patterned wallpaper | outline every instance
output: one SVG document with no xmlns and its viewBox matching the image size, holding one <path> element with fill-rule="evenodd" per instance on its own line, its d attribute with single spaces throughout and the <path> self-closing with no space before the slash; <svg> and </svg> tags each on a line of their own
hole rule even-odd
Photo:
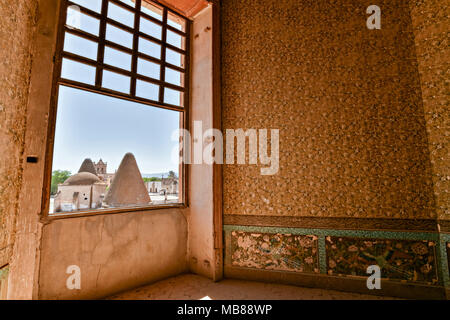
<svg viewBox="0 0 450 320">
<path fill-rule="evenodd" d="M 231 265 L 237 267 L 243 267 L 270 270 L 304 272 L 315 273 L 319 273 L 318 248 L 317 236 L 284 234 L 256 233 L 248 233 L 234 230 L 231 234 L 231 250 L 232 254 L 231 261 Z"/>
<path fill-rule="evenodd" d="M 450 5 L 449 1 L 433 0 L 410 0 L 412 21 L 414 28 L 415 40 L 421 83 L 423 99 L 433 173 L 434 189 L 436 197 L 437 211 L 440 219 L 450 220 L 450 211 L 449 207 L 450 201 L 450 136 L 449 77 L 450 63 L 449 59 L 450 53 L 449 43 Z"/>
<path fill-rule="evenodd" d="M 252 165 L 224 165 L 224 214 L 351 217 L 430 218 L 435 217 L 432 177 L 418 67 L 414 47 L 414 38 L 408 3 L 402 0 L 377 0 L 382 10 L 382 30 L 368 30 L 366 26 L 366 9 L 374 1 L 362 0 L 261 0 L 257 1 L 223 0 L 222 5 L 222 92 L 223 128 L 280 129 L 280 172 L 273 176 L 260 176 L 259 167 Z"/>
<path fill-rule="evenodd" d="M 342 275 L 367 276 L 367 267 L 371 265 L 378 265 L 382 270 L 382 277 L 386 279 L 395 280 L 400 280 L 414 282 L 421 282 L 433 285 L 438 283 L 438 275 L 436 253 L 436 242 L 424 240 L 420 241 L 395 240 L 381 239 L 358 239 L 342 237 L 334 237 L 328 236 L 326 239 L 327 263 L 327 273 L 330 275 Z"/>
</svg>

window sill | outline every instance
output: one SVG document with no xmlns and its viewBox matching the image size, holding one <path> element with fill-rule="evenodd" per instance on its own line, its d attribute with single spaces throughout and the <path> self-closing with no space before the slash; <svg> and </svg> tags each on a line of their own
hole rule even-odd
<svg viewBox="0 0 450 320">
<path fill-rule="evenodd" d="M 183 209 L 188 208 L 186 204 L 182 203 L 178 204 L 156 205 L 144 207 L 129 207 L 125 208 L 109 209 L 94 211 L 84 211 L 72 212 L 53 214 L 48 214 L 42 215 L 42 218 L 40 220 L 41 223 L 45 224 L 49 223 L 54 220 L 60 220 L 65 219 L 86 217 L 104 215 L 119 214 L 136 212 L 151 211 L 157 210 L 178 209 Z"/>
</svg>

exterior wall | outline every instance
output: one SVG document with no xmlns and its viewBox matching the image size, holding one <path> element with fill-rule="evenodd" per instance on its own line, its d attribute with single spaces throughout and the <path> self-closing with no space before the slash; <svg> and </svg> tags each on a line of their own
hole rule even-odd
<svg viewBox="0 0 450 320">
<path fill-rule="evenodd" d="M 273 176 L 260 176 L 260 167 L 251 165 L 223 165 L 224 190 L 225 276 L 305 285 L 368 293 L 365 271 L 368 265 L 377 264 L 382 267 L 383 289 L 370 292 L 390 296 L 441 298 L 444 296 L 444 287 L 450 287 L 446 243 L 448 234 L 438 232 L 436 207 L 448 205 L 445 166 L 448 162 L 445 139 L 448 112 L 445 110 L 445 53 L 432 45 L 445 36 L 443 19 L 449 7 L 435 1 L 413 1 L 412 13 L 408 1 L 381 0 L 376 3 L 381 8 L 382 30 L 368 30 L 366 26 L 366 9 L 373 1 L 222 1 L 222 115 L 224 129 L 280 129 L 280 172 Z M 418 34 L 428 41 L 416 52 Z M 431 77 L 428 92 L 424 91 L 424 76 Z M 434 17 L 428 28 L 421 26 L 421 21 L 428 21 L 427 15 Z M 430 70 L 425 62 L 438 60 L 436 69 Z M 428 54 L 426 61 L 421 57 L 420 49 Z M 432 108 L 435 115 L 425 115 Z M 431 40 L 429 32 L 437 35 Z"/>
<path fill-rule="evenodd" d="M 88 299 L 101 298 L 125 290 L 149 283 L 187 271 L 186 255 L 187 227 L 186 219 L 181 211 L 176 209 L 147 212 L 137 212 L 55 220 L 44 226 L 43 231 L 39 280 L 39 299 Z M 79 265 L 81 272 L 81 290 L 70 290 L 65 286 L 69 275 L 65 272 L 70 265 Z"/>
<path fill-rule="evenodd" d="M 12 252 L 19 194 L 22 183 L 22 161 L 23 157 L 26 122 L 26 116 L 32 57 L 31 50 L 33 35 L 35 31 L 36 9 L 36 1 L 26 0 L 5 0 L 0 3 L 0 59 L 0 149 L 2 153 L 0 163 L 0 267 L 9 264 Z"/>
<path fill-rule="evenodd" d="M 69 186 L 59 185 L 58 190 L 59 194 L 55 198 L 55 202 L 54 204 L 55 208 L 55 212 L 61 211 L 72 211 L 80 209 L 88 209 L 90 205 L 91 190 L 92 186 L 91 185 L 79 186 Z M 76 200 L 74 198 L 74 193 L 78 191 L 78 196 Z"/>
<path fill-rule="evenodd" d="M 97 208 L 101 207 L 102 203 L 107 191 L 106 192 L 107 184 L 99 183 L 97 183 L 92 186 L 92 205 L 91 203 L 92 208 Z"/>
<path fill-rule="evenodd" d="M 450 7 L 448 2 L 436 0 L 410 0 L 412 22 L 414 29 L 416 49 L 420 75 L 424 109 L 428 135 L 431 160 L 433 171 L 433 179 L 437 210 L 439 218 L 445 220 L 450 220 L 450 212 L 449 208 L 450 198 L 450 173 L 449 158 L 450 150 L 449 146 L 450 126 L 450 115 L 448 85 L 448 75 L 450 50 L 448 44 L 448 36 Z"/>
</svg>

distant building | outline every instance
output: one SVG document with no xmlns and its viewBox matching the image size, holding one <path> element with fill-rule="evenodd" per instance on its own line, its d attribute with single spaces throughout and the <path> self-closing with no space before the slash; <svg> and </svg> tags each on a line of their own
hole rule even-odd
<svg viewBox="0 0 450 320">
<path fill-rule="evenodd" d="M 169 177 L 167 178 L 162 178 L 161 185 L 161 190 L 166 190 L 166 193 L 169 194 L 178 194 L 178 187 L 179 189 L 178 182 L 178 178 L 174 177 Z"/>
<path fill-rule="evenodd" d="M 57 193 L 54 199 L 54 212 L 66 212 L 84 210 L 99 208 L 102 206 L 103 199 L 106 191 L 107 185 L 103 182 L 95 175 L 89 172 L 80 172 L 68 178 L 63 184 L 59 184 L 58 187 Z"/>
<path fill-rule="evenodd" d="M 101 159 L 96 163 L 94 163 L 94 165 L 97 175 L 106 174 L 107 172 L 107 161 L 106 163 L 101 160 L 103 159 Z"/>
<path fill-rule="evenodd" d="M 162 188 L 161 187 L 161 181 L 148 181 L 150 182 L 145 182 L 146 187 L 149 193 L 158 193 L 160 192 Z"/>
<path fill-rule="evenodd" d="M 93 165 L 95 169 L 96 175 L 109 186 L 111 185 L 113 179 L 115 174 L 113 173 L 107 173 L 107 162 L 103 162 L 103 161 L 101 158 L 96 164 L 94 161 Z"/>
</svg>

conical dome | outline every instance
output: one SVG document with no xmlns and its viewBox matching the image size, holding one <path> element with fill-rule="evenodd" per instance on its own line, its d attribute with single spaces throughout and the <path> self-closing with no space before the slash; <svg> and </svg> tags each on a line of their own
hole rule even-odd
<svg viewBox="0 0 450 320">
<path fill-rule="evenodd" d="M 91 159 L 88 158 L 84 160 L 78 172 L 80 173 L 83 172 L 87 172 L 91 173 L 95 175 L 97 175 L 95 167 Z"/>
<path fill-rule="evenodd" d="M 120 165 L 115 175 L 112 183 L 104 199 L 104 203 L 110 206 L 115 207 L 135 205 L 148 205 L 151 201 L 149 196 L 134 156 L 132 153 L 127 153 L 122 160 Z"/>
</svg>

